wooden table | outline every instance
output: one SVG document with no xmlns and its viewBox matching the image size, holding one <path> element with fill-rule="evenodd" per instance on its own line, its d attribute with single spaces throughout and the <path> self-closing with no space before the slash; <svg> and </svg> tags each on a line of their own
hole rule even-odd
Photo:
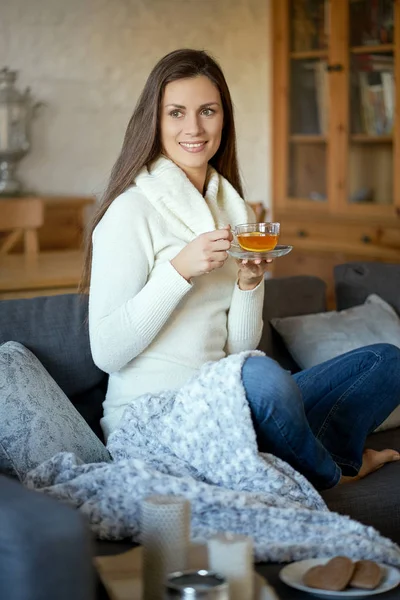
<svg viewBox="0 0 400 600">
<path fill-rule="evenodd" d="M 0 258 L 0 299 L 24 298 L 77 292 L 82 271 L 83 259 L 83 252 L 79 250 L 59 250 L 61 251 L 40 252 L 36 260 L 30 261 L 20 254 L 11 254 Z"/>
<path fill-rule="evenodd" d="M 100 600 L 142 600 L 142 583 L 141 579 L 142 567 L 142 551 L 140 547 L 126 552 L 110 556 L 99 556 L 95 558 L 95 564 L 101 580 L 105 588 L 105 591 Z M 285 564 L 269 563 L 254 564 L 255 574 L 255 600 L 314 600 L 316 595 L 297 590 L 284 584 L 279 578 L 279 573 Z M 195 569 L 208 568 L 208 564 L 205 547 L 197 546 L 191 546 L 189 553 L 189 568 Z M 384 593 L 381 599 L 390 600 L 398 600 L 400 596 L 399 587 Z"/>
<path fill-rule="evenodd" d="M 138 547 L 122 554 L 118 554 L 113 556 L 99 556 L 95 558 L 95 565 L 110 600 L 142 600 L 143 596 L 142 573 L 142 548 Z M 208 565 L 207 550 L 205 546 L 192 544 L 189 549 L 188 560 L 188 569 L 208 569 Z M 265 579 L 258 574 L 254 572 L 254 600 L 279 600 Z"/>
</svg>

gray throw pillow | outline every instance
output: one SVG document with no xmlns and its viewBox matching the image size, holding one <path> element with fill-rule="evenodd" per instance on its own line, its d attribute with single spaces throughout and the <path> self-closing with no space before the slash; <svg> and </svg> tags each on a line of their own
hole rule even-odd
<svg viewBox="0 0 400 600">
<path fill-rule="evenodd" d="M 400 320 L 394 309 L 386 302 L 375 294 L 370 294 L 364 304 L 340 311 L 333 311 L 309 315 L 272 319 L 271 323 L 281 336 L 294 359 L 303 370 L 357 348 L 372 344 L 385 342 L 400 347 Z M 397 408 L 383 424 L 377 430 L 400 426 L 400 408 Z"/>
<path fill-rule="evenodd" d="M 10 341 L 0 346 L 0 472 L 23 480 L 27 472 L 59 452 L 63 451 L 75 453 L 84 463 L 97 462 L 110 462 L 110 456 L 107 450 L 56 383 L 33 353 L 19 343 Z"/>
</svg>

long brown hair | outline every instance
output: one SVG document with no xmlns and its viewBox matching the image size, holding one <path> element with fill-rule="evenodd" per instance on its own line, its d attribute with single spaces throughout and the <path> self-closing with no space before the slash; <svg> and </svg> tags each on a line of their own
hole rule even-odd
<svg viewBox="0 0 400 600">
<path fill-rule="evenodd" d="M 235 130 L 231 97 L 223 72 L 217 62 L 204 51 L 189 49 L 179 49 L 168 54 L 155 65 L 147 80 L 128 125 L 121 150 L 112 170 L 109 182 L 100 205 L 89 229 L 86 244 L 84 265 L 80 289 L 84 293 L 88 293 L 89 289 L 92 255 L 92 233 L 111 203 L 122 193 L 131 186 L 141 169 L 159 156 L 162 150 L 159 131 L 160 109 L 165 86 L 175 80 L 203 75 L 208 77 L 220 92 L 224 115 L 224 121 L 220 147 L 209 163 L 223 176 L 228 180 L 241 196 L 243 195 L 238 166 Z"/>
</svg>

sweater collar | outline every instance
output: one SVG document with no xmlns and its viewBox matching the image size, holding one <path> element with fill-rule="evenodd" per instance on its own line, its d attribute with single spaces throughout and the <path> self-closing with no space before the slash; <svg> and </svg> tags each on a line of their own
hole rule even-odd
<svg viewBox="0 0 400 600">
<path fill-rule="evenodd" d="M 190 241 L 201 234 L 231 224 L 231 226 L 249 221 L 245 202 L 236 191 L 213 167 L 209 166 L 207 171 L 205 196 L 203 197 L 179 167 L 168 158 L 161 156 L 148 167 L 144 167 L 136 178 L 135 184 L 139 188 L 154 207 L 183 240 Z"/>
</svg>

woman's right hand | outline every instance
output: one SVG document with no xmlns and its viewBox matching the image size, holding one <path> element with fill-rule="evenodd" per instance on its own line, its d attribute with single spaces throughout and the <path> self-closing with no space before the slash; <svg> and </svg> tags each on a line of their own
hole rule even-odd
<svg viewBox="0 0 400 600">
<path fill-rule="evenodd" d="M 180 275 L 188 281 L 194 277 L 208 273 L 223 266 L 228 256 L 227 251 L 230 247 L 232 239 L 232 235 L 229 224 L 227 227 L 202 234 L 186 245 L 171 262 L 172 265 Z"/>
</svg>

